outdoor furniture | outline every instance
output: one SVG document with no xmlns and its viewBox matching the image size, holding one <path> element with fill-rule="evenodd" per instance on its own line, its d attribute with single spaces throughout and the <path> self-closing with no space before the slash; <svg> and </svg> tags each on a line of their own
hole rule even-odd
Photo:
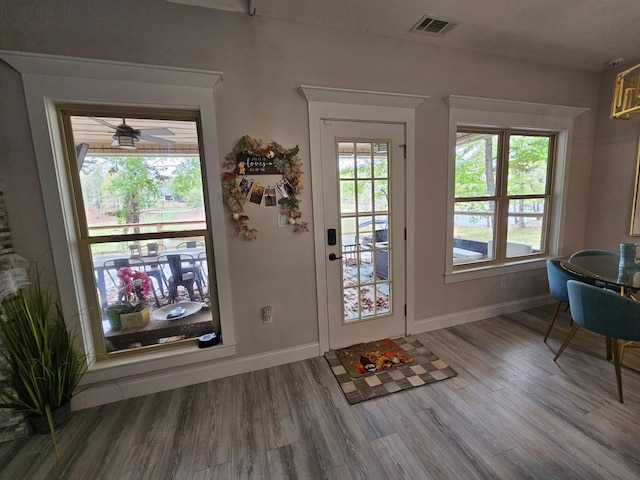
<svg viewBox="0 0 640 480">
<path fill-rule="evenodd" d="M 453 265 L 475 262 L 483 258 L 483 254 L 479 252 L 475 251 L 468 250 L 461 248 L 457 247 L 453 247 Z"/>
<path fill-rule="evenodd" d="M 174 302 L 177 296 L 177 289 L 180 285 L 187 290 L 191 301 L 196 301 L 193 287 L 196 282 L 196 274 L 192 271 L 184 271 L 182 264 L 185 260 L 193 261 L 192 255 L 177 254 L 158 256 L 158 263 L 167 263 L 170 269 L 171 275 L 166 281 L 169 287 L 169 302 Z M 198 290 L 202 296 L 202 287 L 200 282 L 198 282 Z"/>
<path fill-rule="evenodd" d="M 203 251 L 198 253 L 197 258 L 198 263 L 203 277 L 202 279 L 203 285 L 207 283 L 208 283 L 208 274 L 207 255 L 205 251 Z"/>
<path fill-rule="evenodd" d="M 160 251 L 166 250 L 165 246 L 156 242 L 150 242 L 146 244 L 147 253 L 146 256 L 156 256 L 158 255 Z"/>
</svg>

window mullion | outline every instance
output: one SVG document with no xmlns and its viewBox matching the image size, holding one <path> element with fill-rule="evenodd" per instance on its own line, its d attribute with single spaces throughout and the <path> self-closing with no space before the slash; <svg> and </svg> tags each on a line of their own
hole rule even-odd
<svg viewBox="0 0 640 480">
<path fill-rule="evenodd" d="M 496 221 L 497 223 L 495 231 L 495 259 L 502 262 L 506 257 L 506 253 L 508 222 L 508 210 L 509 202 L 507 194 L 508 179 L 509 139 L 509 132 L 501 132 L 500 139 L 497 155 L 497 182 Z"/>
</svg>

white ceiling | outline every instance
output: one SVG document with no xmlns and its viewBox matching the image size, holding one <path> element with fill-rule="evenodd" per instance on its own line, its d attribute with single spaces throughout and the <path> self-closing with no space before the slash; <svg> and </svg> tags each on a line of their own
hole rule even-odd
<svg viewBox="0 0 640 480">
<path fill-rule="evenodd" d="M 634 64 L 640 57 L 640 38 L 638 27 L 640 20 L 640 0 L 634 0 L 212 0 L 166 0 L 172 2 L 246 13 L 255 9 L 255 15 L 321 27 L 369 32 L 400 39 L 505 56 L 512 58 L 546 63 L 599 72 L 608 69 L 607 62 L 620 57 L 624 58 L 623 64 Z M 429 36 L 410 32 L 411 28 L 426 14 L 454 21 L 460 24 L 443 37 Z"/>
</svg>

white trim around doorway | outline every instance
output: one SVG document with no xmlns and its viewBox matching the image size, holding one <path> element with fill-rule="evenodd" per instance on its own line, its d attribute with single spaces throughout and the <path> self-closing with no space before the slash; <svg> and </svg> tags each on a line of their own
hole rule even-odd
<svg viewBox="0 0 640 480">
<path fill-rule="evenodd" d="M 321 135 L 321 122 L 326 119 L 404 124 L 406 133 L 406 159 L 405 226 L 407 230 L 405 256 L 406 292 L 407 313 L 406 318 L 406 334 L 414 333 L 415 316 L 414 307 L 415 272 L 412 260 L 415 256 L 414 224 L 415 220 L 415 110 L 428 96 L 333 88 L 302 85 L 298 91 L 308 100 L 310 148 L 310 161 L 311 167 L 314 235 L 319 337 L 319 355 L 329 350 L 329 326 L 327 288 L 324 250 L 326 246 L 324 212 Z"/>
</svg>

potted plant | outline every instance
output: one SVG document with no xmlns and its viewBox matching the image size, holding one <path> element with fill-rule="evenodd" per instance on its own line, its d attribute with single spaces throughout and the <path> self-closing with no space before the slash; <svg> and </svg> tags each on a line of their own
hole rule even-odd
<svg viewBox="0 0 640 480">
<path fill-rule="evenodd" d="M 150 317 L 150 306 L 144 299 L 151 291 L 151 283 L 148 275 L 144 272 L 140 272 L 129 267 L 122 267 L 117 271 L 117 276 L 120 281 L 119 288 L 120 297 L 127 300 L 105 307 L 105 313 L 112 329 L 115 330 L 144 327 L 149 321 Z"/>
<path fill-rule="evenodd" d="M 0 350 L 6 361 L 0 376 L 0 408 L 10 408 L 24 413 L 36 431 L 50 434 L 57 452 L 55 432 L 57 427 L 64 425 L 70 417 L 70 401 L 75 389 L 87 367 L 86 356 L 76 349 L 74 333 L 68 331 L 66 323 L 58 302 L 53 300 L 50 292 L 40 284 L 38 275 L 33 283 L 28 286 L 27 262 L 17 254 L 4 255 L 0 267 L 0 305 L 3 313 L 0 322 L 0 339 L 2 343 Z"/>
</svg>

